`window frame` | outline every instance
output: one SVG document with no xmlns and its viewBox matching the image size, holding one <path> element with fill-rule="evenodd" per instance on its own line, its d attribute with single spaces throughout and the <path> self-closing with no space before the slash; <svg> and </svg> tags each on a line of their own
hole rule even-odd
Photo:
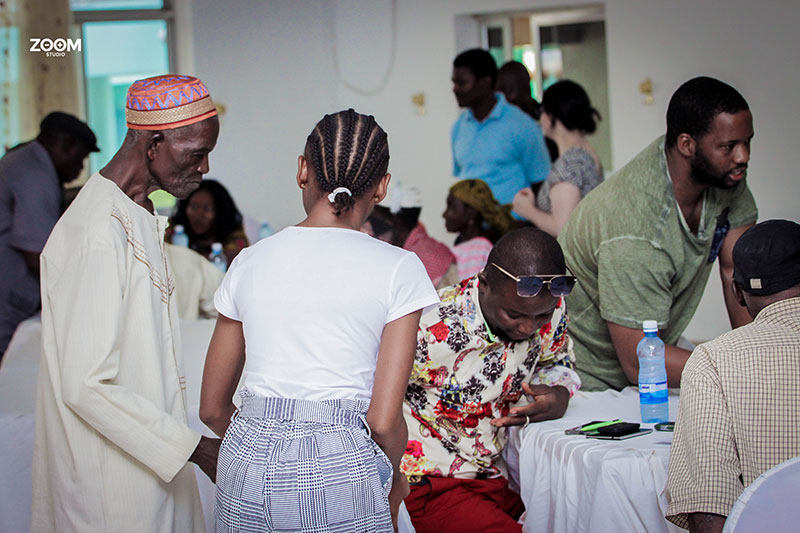
<svg viewBox="0 0 800 533">
<path fill-rule="evenodd" d="M 167 65 L 167 73 L 173 73 L 178 60 L 177 52 L 175 0 L 163 0 L 163 7 L 158 9 L 118 9 L 96 10 L 72 10 L 74 33 L 80 36 L 82 40 L 86 41 L 85 27 L 86 23 L 121 22 L 154 21 L 164 21 L 166 29 Z M 88 116 L 89 105 L 88 82 L 86 68 L 86 59 L 84 54 L 80 54 L 80 69 L 79 84 L 83 102 L 83 106 Z M 89 164 L 90 174 L 100 169 L 92 167 L 91 161 Z"/>
<path fill-rule="evenodd" d="M 168 65 L 169 72 L 173 71 L 177 63 L 175 31 L 175 10 L 172 0 L 163 0 L 163 7 L 159 9 L 142 9 L 90 10 L 82 10 L 72 11 L 74 25 L 78 27 L 80 35 L 85 38 L 83 24 L 95 22 L 124 22 L 154 20 L 162 20 L 166 22 L 167 34 L 166 38 Z M 86 81 L 85 64 L 81 55 L 81 72 L 84 85 Z M 84 99 L 88 96 L 84 90 Z"/>
</svg>

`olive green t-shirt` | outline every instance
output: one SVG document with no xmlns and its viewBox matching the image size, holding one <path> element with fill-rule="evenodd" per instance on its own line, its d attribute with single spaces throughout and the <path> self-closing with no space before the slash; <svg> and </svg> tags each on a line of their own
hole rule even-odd
<svg viewBox="0 0 800 533">
<path fill-rule="evenodd" d="M 570 334 L 574 342 L 577 369 L 585 390 L 621 389 L 630 384 L 619 363 L 606 323 L 610 322 L 629 328 L 641 328 L 643 320 L 657 320 L 664 343 L 675 345 L 692 317 L 702 296 L 719 247 L 712 248 L 716 227 L 727 219 L 731 229 L 754 223 L 757 217 L 756 204 L 745 181 L 731 189 L 709 188 L 704 192 L 702 212 L 697 234 L 691 232 L 676 202 L 667 168 L 663 136 L 652 143 L 613 176 L 596 188 L 579 203 L 559 237 L 568 266 L 578 278 L 578 284 L 566 300 L 571 319 Z M 718 232 L 718 243 L 724 233 Z"/>
</svg>

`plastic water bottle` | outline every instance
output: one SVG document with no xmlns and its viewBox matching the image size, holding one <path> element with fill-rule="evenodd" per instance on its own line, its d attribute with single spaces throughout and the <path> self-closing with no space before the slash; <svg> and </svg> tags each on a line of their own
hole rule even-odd
<svg viewBox="0 0 800 533">
<path fill-rule="evenodd" d="M 214 266 L 224 273 L 227 269 L 227 261 L 226 257 L 223 253 L 223 248 L 221 243 L 217 242 L 212 244 L 212 251 L 209 257 L 210 260 Z"/>
<path fill-rule="evenodd" d="M 669 418 L 667 375 L 665 367 L 665 346 L 663 342 L 658 336 L 658 329 L 657 322 L 653 320 L 645 320 L 643 324 L 644 338 L 637 344 L 637 355 L 639 362 L 639 371 L 638 382 L 642 423 L 654 423 L 667 422 Z"/>
<path fill-rule="evenodd" d="M 184 229 L 184 225 L 176 225 L 174 232 L 172 236 L 172 244 L 176 246 L 180 246 L 189 247 L 189 238 Z"/>
<path fill-rule="evenodd" d="M 258 239 L 261 240 L 270 236 L 275 232 L 273 230 L 267 221 L 262 221 L 258 234 Z"/>
</svg>

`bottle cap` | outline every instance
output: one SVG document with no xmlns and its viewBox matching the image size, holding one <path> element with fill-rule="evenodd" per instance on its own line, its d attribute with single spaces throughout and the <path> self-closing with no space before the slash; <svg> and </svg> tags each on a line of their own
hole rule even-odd
<svg viewBox="0 0 800 533">
<path fill-rule="evenodd" d="M 214 242 L 212 245 L 212 251 L 217 252 L 221 252 L 222 250 L 222 244 L 218 242 Z"/>
<path fill-rule="evenodd" d="M 650 332 L 657 332 L 658 330 L 658 326 L 657 321 L 653 320 L 647 320 L 643 321 L 643 330 L 645 333 Z"/>
<path fill-rule="evenodd" d="M 184 226 L 179 224 L 175 226 L 175 232 L 178 233 L 183 233 L 184 231 Z"/>
</svg>

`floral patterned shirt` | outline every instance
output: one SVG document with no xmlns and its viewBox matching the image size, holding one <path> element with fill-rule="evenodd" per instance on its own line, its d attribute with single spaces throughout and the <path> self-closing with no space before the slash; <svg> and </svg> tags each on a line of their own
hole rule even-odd
<svg viewBox="0 0 800 533">
<path fill-rule="evenodd" d="M 563 299 L 559 302 L 550 321 L 528 340 L 517 342 L 502 342 L 491 333 L 483 317 L 478 300 L 478 275 L 439 291 L 441 304 L 423 314 L 420 322 L 415 360 L 404 402 L 404 414 L 409 430 L 409 442 L 400 466 L 411 482 L 419 482 L 423 475 L 468 478 L 491 478 L 506 474 L 500 456 L 506 437 L 505 429 L 491 426 L 490 421 L 507 415 L 512 407 L 527 402 L 520 386 L 526 380 L 533 384 L 562 385 L 573 395 L 580 386 L 580 379 L 574 369 L 572 343 L 567 334 L 567 316 Z"/>
</svg>

